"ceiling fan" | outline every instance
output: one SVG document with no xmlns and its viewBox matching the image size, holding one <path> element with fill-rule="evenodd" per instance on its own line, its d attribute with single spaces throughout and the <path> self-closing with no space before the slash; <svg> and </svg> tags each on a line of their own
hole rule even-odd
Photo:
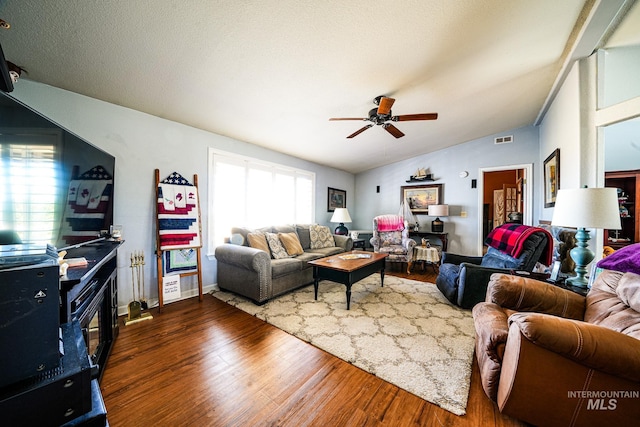
<svg viewBox="0 0 640 427">
<path fill-rule="evenodd" d="M 374 124 L 368 124 L 347 137 L 352 138 L 358 135 L 374 125 L 380 125 L 392 135 L 396 138 L 402 138 L 405 134 L 388 121 L 394 121 L 392 122 L 403 121 L 430 120 L 435 120 L 439 117 L 437 113 L 410 114 L 406 115 L 392 116 L 391 108 L 396 99 L 383 96 L 377 96 L 372 102 L 379 107 L 370 110 L 367 118 L 330 118 L 329 121 L 348 120 L 359 120 L 372 122 Z"/>
</svg>

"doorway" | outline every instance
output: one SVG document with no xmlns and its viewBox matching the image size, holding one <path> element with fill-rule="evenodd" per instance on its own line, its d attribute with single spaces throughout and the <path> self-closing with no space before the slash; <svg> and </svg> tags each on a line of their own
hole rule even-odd
<svg viewBox="0 0 640 427">
<path fill-rule="evenodd" d="M 532 164 L 525 164 L 479 169 L 478 202 L 478 255 L 483 255 L 485 238 L 492 229 L 506 222 L 518 222 L 524 224 L 531 225 L 532 219 L 532 186 L 529 182 L 532 176 Z"/>
</svg>

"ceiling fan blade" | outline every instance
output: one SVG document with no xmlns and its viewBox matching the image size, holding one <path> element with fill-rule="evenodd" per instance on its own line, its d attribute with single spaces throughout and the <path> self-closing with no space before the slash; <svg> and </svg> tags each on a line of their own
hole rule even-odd
<svg viewBox="0 0 640 427">
<path fill-rule="evenodd" d="M 352 138 L 356 136 L 373 126 L 373 124 L 368 124 L 370 125 L 367 125 L 350 135 L 346 137 L 348 138 Z"/>
<path fill-rule="evenodd" d="M 427 120 L 435 120 L 439 117 L 437 113 L 425 113 L 423 114 L 411 114 L 405 115 L 393 116 L 391 120 L 394 121 L 404 121 Z"/>
<path fill-rule="evenodd" d="M 334 121 L 351 120 L 357 120 L 362 121 L 369 120 L 365 118 L 330 118 L 329 121 Z"/>
<path fill-rule="evenodd" d="M 395 101 L 395 99 L 386 97 L 382 97 L 379 102 L 379 106 L 377 112 L 380 115 L 385 115 L 390 114 L 391 108 Z"/>
<path fill-rule="evenodd" d="M 396 138 L 400 138 L 404 136 L 406 135 L 393 125 L 388 123 L 383 124 L 383 128 Z"/>
</svg>

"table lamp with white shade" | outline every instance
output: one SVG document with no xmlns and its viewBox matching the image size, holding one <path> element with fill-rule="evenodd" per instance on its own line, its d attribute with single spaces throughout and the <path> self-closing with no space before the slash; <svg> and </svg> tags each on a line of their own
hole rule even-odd
<svg viewBox="0 0 640 427">
<path fill-rule="evenodd" d="M 587 267 L 596 255 L 587 247 L 590 236 L 588 228 L 607 229 L 621 229 L 617 191 L 616 188 L 586 188 L 562 189 L 558 191 L 556 199 L 552 221 L 552 225 L 579 228 L 576 234 L 577 246 L 570 251 L 570 256 L 576 264 L 576 276 L 566 280 L 569 284 L 584 288 L 589 284 L 586 277 Z"/>
<path fill-rule="evenodd" d="M 429 205 L 428 210 L 428 216 L 436 216 L 436 219 L 432 221 L 432 233 L 444 233 L 443 223 L 439 217 L 447 217 L 449 214 L 449 205 L 443 204 L 441 205 Z"/>
<path fill-rule="evenodd" d="M 348 223 L 352 222 L 352 220 L 347 209 L 348 208 L 336 208 L 329 222 L 339 223 L 334 232 L 337 235 L 348 235 L 348 230 L 346 226 L 345 228 L 344 222 Z"/>
</svg>

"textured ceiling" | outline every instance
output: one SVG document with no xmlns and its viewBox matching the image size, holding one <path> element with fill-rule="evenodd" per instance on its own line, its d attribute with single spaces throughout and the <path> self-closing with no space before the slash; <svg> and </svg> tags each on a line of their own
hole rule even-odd
<svg viewBox="0 0 640 427">
<path fill-rule="evenodd" d="M 0 31 L 0 39 L 7 59 L 27 69 L 26 78 L 354 173 L 511 129 L 533 124 L 571 52 L 571 46 L 588 17 L 593 2 L 581 0 L 458 0 L 386 1 L 368 0 L 307 2 L 298 0 L 206 1 L 184 0 L 4 0 L 0 0 L 0 17 L 11 24 L 11 29 Z M 351 140 L 345 137 L 365 125 L 360 121 L 329 122 L 329 117 L 366 117 L 376 95 L 396 97 L 393 115 L 438 112 L 439 120 L 395 123 L 407 136 L 397 140 L 377 125 Z"/>
</svg>

